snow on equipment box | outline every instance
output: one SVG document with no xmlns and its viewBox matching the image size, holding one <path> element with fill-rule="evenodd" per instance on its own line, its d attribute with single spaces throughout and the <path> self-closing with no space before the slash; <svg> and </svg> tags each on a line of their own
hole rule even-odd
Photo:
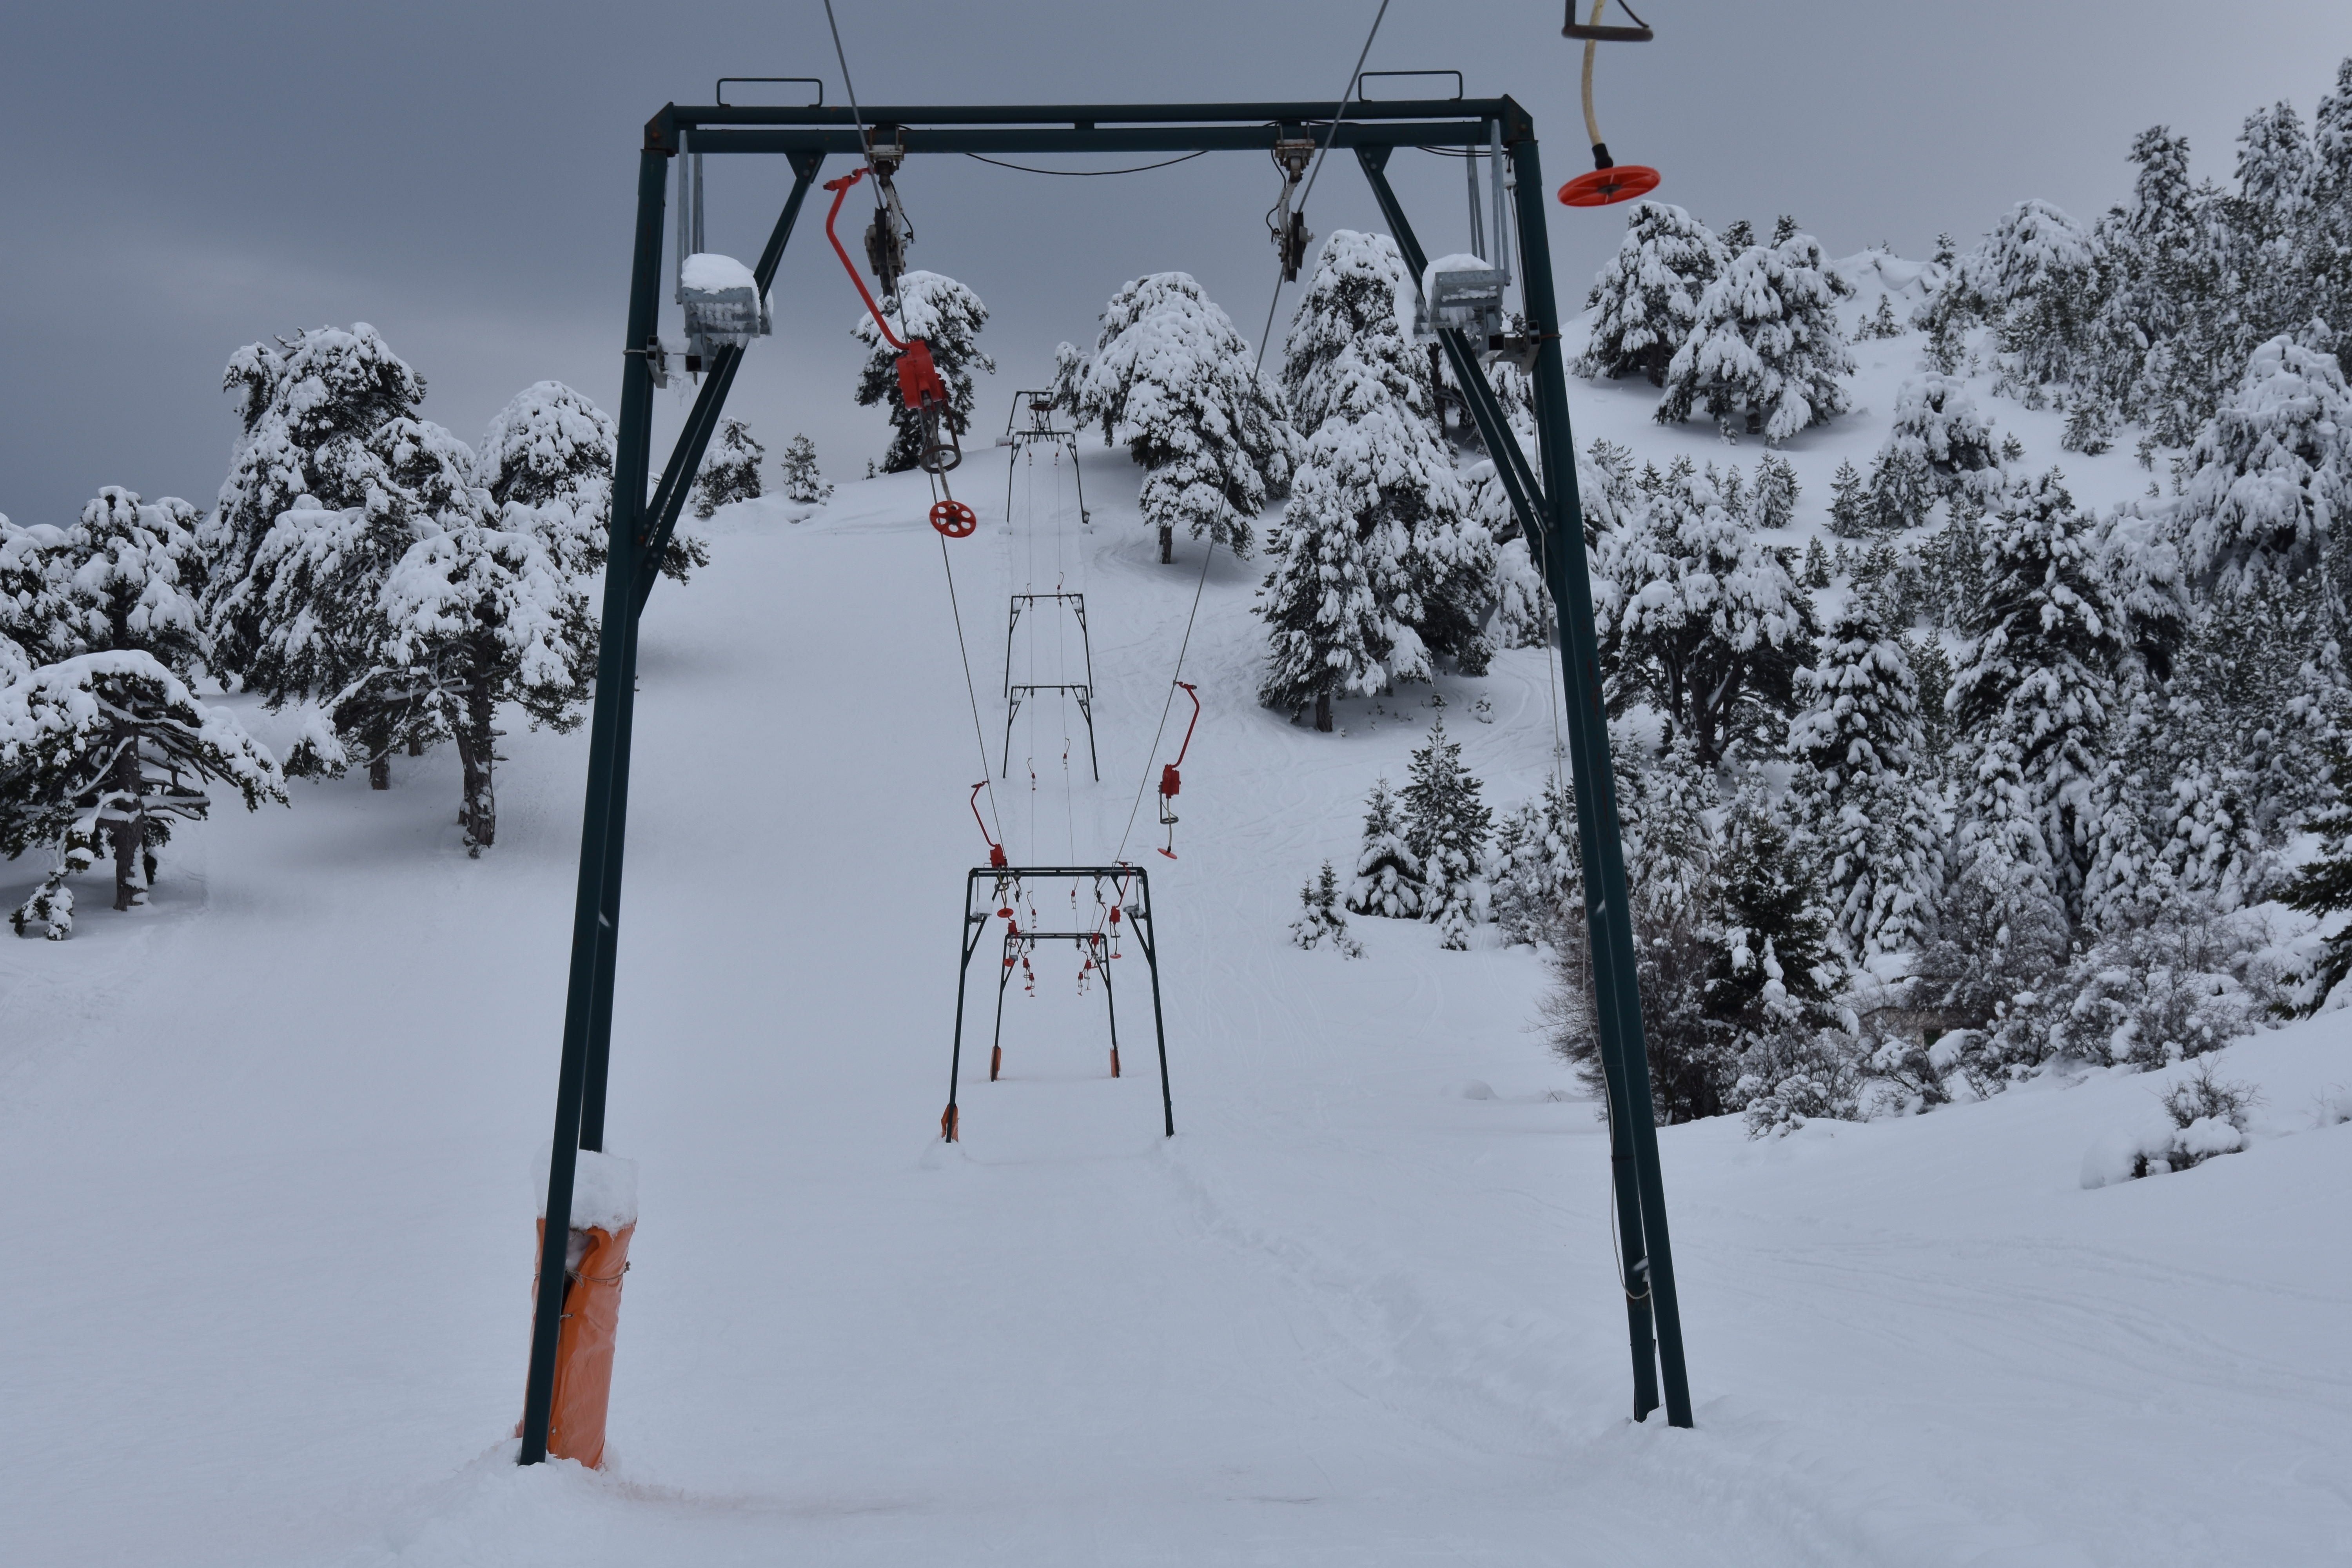
<svg viewBox="0 0 2352 1568">
<path fill-rule="evenodd" d="M 708 363 L 720 346 L 746 347 L 752 337 L 769 334 L 772 323 L 768 304 L 751 269 L 731 257 L 708 252 L 690 255 L 680 268 L 679 295 L 684 310 L 689 353 Z"/>
<path fill-rule="evenodd" d="M 1466 333 L 1481 348 L 1488 338 L 1502 332 L 1504 292 L 1510 275 L 1474 256 L 1459 255 L 1442 258 L 1429 266 L 1423 276 L 1422 320 L 1416 323 L 1423 335 L 1439 331 L 1457 331 Z"/>
</svg>

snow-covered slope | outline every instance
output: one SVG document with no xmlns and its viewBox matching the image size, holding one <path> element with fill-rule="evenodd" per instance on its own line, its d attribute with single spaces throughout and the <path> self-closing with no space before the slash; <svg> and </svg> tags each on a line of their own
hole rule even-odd
<svg viewBox="0 0 2352 1568">
<path fill-rule="evenodd" d="M 1162 1141 L 1139 984 L 1121 973 L 1126 1078 L 1106 1077 L 1098 994 L 1080 999 L 1069 951 L 1040 953 L 1038 995 L 1008 998 L 1004 1082 L 966 1067 L 963 1143 L 940 1146 L 961 888 L 982 847 L 964 803 L 980 766 L 926 493 L 912 477 L 850 485 L 803 525 L 769 502 L 722 511 L 707 574 L 656 589 L 646 626 L 609 1143 L 641 1172 L 605 1473 L 509 1464 L 527 1338 L 534 1183 L 552 1100 L 584 736 L 510 735 L 498 847 L 477 862 L 458 849 L 453 759 L 399 763 L 389 796 L 352 781 L 297 787 L 294 811 L 228 816 L 173 842 L 152 913 L 90 916 L 70 944 L 0 943 L 0 1534 L 12 1564 L 1196 1563 L 2322 1563 L 2352 1556 L 2350 1126 L 2321 1126 L 2320 1099 L 2352 1079 L 2352 1018 L 2340 1013 L 2231 1048 L 2221 1070 L 2264 1086 L 2273 1136 L 2190 1173 L 2085 1191 L 2084 1152 L 2152 1113 L 2158 1078 L 2045 1081 L 1982 1104 L 1754 1144 L 1731 1118 L 1663 1133 L 1699 1426 L 1633 1426 L 1601 1124 L 1528 1026 L 1541 975 L 1526 950 L 1441 953 L 1431 928 L 1357 918 L 1361 963 L 1285 942 L 1301 879 L 1353 848 L 1362 792 L 1421 737 L 1428 692 L 1341 706 L 1346 736 L 1316 736 L 1250 704 L 1262 636 L 1248 614 L 1257 567 L 1213 563 L 1187 668 L 1207 708 L 1185 769 L 1176 862 L 1158 858 L 1149 798 L 1127 847 L 1155 874 L 1178 1138 Z M 1014 860 L 1108 858 L 1121 840 L 1192 595 L 1197 546 L 1158 567 L 1124 459 L 1087 449 L 1093 535 L 1006 533 L 989 462 L 958 476 L 989 522 L 951 550 L 992 763 L 1007 590 L 1061 580 L 1088 594 L 1104 783 L 1061 784 L 1062 716 L 1033 707 L 997 800 Z M 1552 747 L 1546 660 L 1525 650 L 1444 687 L 1448 723 L 1498 805 L 1533 793 Z M 1727 457 L 1709 431 L 1655 432 L 1643 388 L 1578 388 L 1580 432 Z M 1795 444 L 1811 526 L 1837 455 L 1875 446 L 1864 416 Z M 1901 342 L 1862 345 L 1861 405 L 1891 406 Z"/>
</svg>

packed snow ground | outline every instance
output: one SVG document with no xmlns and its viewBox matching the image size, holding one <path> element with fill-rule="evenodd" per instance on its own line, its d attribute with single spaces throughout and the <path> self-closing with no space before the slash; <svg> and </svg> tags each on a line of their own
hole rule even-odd
<svg viewBox="0 0 2352 1568">
<path fill-rule="evenodd" d="M 721 512 L 707 574 L 656 589 L 645 636 L 609 1146 L 640 1162 L 641 1221 L 623 1315 L 607 1471 L 509 1464 L 527 1337 L 533 1184 L 551 1106 L 585 735 L 511 734 L 497 847 L 477 862 L 459 850 L 454 757 L 398 762 L 388 797 L 352 780 L 297 787 L 293 811 L 226 815 L 173 842 L 151 912 L 89 911 L 70 944 L 0 942 L 0 1551 L 28 1564 L 1466 1563 L 2145 1564 L 2352 1558 L 2352 1131 L 2321 1109 L 2352 1081 L 2352 1013 L 2231 1047 L 2221 1070 L 2263 1087 L 2267 1135 L 2191 1173 L 2085 1191 L 2083 1158 L 2103 1136 L 2148 1121 L 2169 1075 L 2045 1079 L 1990 1102 L 1753 1143 L 1732 1117 L 1662 1134 L 1698 1426 L 1633 1425 L 1601 1122 L 1529 1026 L 1542 974 L 1526 950 L 1443 953 L 1430 927 L 1355 918 L 1363 962 L 1287 945 L 1299 882 L 1353 853 L 1362 793 L 1422 737 L 1428 690 L 1339 705 L 1344 737 L 1316 736 L 1255 707 L 1257 566 L 1213 563 L 1187 666 L 1204 700 L 1170 863 L 1146 797 L 1127 851 L 1154 872 L 1178 1137 L 1161 1140 L 1139 964 L 1121 960 L 1124 1079 L 1107 1078 L 1099 993 L 1079 999 L 1069 949 L 1040 951 L 1038 995 L 1007 998 L 1005 1081 L 984 1080 L 991 943 L 974 963 L 962 1144 L 940 1146 L 962 873 L 984 853 L 963 801 L 981 767 L 924 489 L 910 477 L 849 485 L 816 513 L 761 501 Z M 997 799 L 1014 860 L 1108 858 L 1135 797 L 1201 557 L 1160 568 L 1133 511 L 1135 471 L 1087 444 L 1093 533 L 1002 526 L 1003 470 L 978 452 L 959 486 L 990 521 L 952 552 L 992 764 L 1001 738 L 1003 595 L 1057 577 L 1088 595 L 1104 783 L 1060 784 L 1061 714 L 1031 708 Z M 1497 805 L 1534 793 L 1552 747 L 1546 658 L 1526 650 L 1444 686 L 1448 724 Z M 1811 525 L 1839 456 L 1864 463 L 1917 340 L 1857 345 L 1856 416 L 1792 444 Z M 1751 464 L 1761 448 L 1649 426 L 1647 388 L 1575 385 L 1579 436 Z M 2088 502 L 2135 494 L 2146 478 L 2124 453 L 2063 462 Z M 1978 386 L 1979 404 L 2047 462 L 2058 426 Z M 20 899 L 37 867 L 0 867 L 0 897 Z"/>
</svg>

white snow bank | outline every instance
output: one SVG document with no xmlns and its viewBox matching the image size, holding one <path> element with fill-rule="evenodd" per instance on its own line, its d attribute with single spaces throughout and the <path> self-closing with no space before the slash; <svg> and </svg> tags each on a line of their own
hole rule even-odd
<svg viewBox="0 0 2352 1568">
<path fill-rule="evenodd" d="M 571 1209 L 570 1227 L 576 1230 L 598 1228 L 615 1233 L 637 1220 L 636 1163 L 596 1151 L 578 1151 Z M 547 1211 L 547 1160 L 542 1156 L 537 1169 L 537 1215 L 543 1219 Z"/>
<path fill-rule="evenodd" d="M 715 291 L 738 288 L 757 290 L 756 279 L 749 268 L 731 257 L 715 253 L 697 253 L 687 257 L 681 274 L 681 284 L 684 288 L 706 291 Z"/>
</svg>

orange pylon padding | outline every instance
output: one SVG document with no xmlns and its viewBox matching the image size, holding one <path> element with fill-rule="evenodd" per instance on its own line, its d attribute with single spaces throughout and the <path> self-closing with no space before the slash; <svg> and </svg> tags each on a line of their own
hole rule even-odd
<svg viewBox="0 0 2352 1568">
<path fill-rule="evenodd" d="M 628 1267 L 626 1255 L 635 1227 L 633 1223 L 614 1233 L 599 1228 L 572 1231 L 572 1244 L 583 1248 L 576 1266 L 567 1268 L 563 1318 L 559 1335 L 548 1445 L 549 1456 L 573 1459 L 593 1469 L 602 1466 L 623 1277 Z M 546 1220 L 538 1221 L 542 1237 Z"/>
</svg>

